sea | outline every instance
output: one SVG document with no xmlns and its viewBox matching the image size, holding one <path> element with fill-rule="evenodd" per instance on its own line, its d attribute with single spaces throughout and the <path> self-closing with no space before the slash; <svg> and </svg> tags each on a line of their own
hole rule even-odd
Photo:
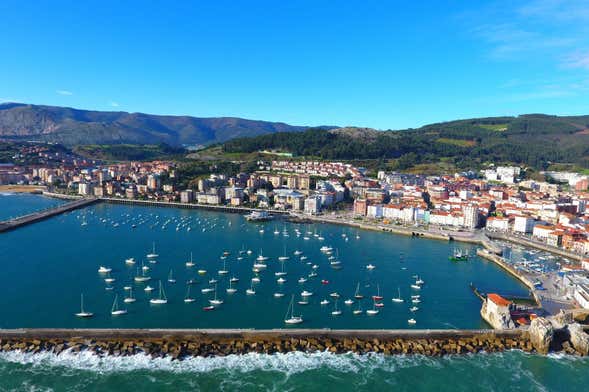
<svg viewBox="0 0 589 392">
<path fill-rule="evenodd" d="M 480 301 L 471 291 L 471 284 L 483 291 L 515 296 L 527 296 L 527 288 L 492 263 L 475 256 L 476 246 L 382 233 L 329 224 L 297 224 L 279 220 L 262 223 L 249 223 L 241 215 L 206 211 L 107 204 L 103 203 L 77 210 L 0 235 L 0 261 L 2 268 L 0 328 L 42 327 L 47 328 L 283 328 L 290 301 L 305 321 L 298 327 L 342 329 L 453 328 L 488 328 L 479 315 Z M 129 357 L 98 357 L 89 353 L 31 354 L 14 351 L 0 353 L 0 390 L 276 390 L 298 391 L 359 389 L 429 391 L 483 390 L 556 391 L 584 390 L 589 381 L 589 360 L 565 355 L 538 356 L 517 351 L 436 358 L 420 356 L 395 356 L 319 353 L 253 354 L 183 360 L 153 359 L 140 355 Z M 3 194 L 0 198 L 0 216 L 13 216 L 52 206 L 59 202 L 39 195 Z M 467 262 L 451 262 L 448 258 L 457 248 L 472 255 Z M 80 311 L 82 293 L 85 311 L 95 313 L 93 318 L 79 319 L 73 314 Z M 377 316 L 353 315 L 352 309 L 379 309 Z M 267 256 L 266 267 L 253 272 L 258 255 Z M 203 310 L 215 296 L 224 302 L 212 311 Z M 125 315 L 111 316 L 114 305 L 129 312 Z M 382 296 L 383 307 L 375 308 L 372 295 Z M 134 281 L 136 275 L 150 276 L 151 280 L 142 284 Z M 167 298 L 168 304 L 150 304 L 150 298 Z M 419 290 L 412 286 L 417 279 L 424 281 Z M 98 273 L 100 266 L 111 269 L 110 273 Z M 225 292 L 229 286 L 238 290 L 233 295 Z M 394 296 L 405 300 L 401 303 L 390 301 Z M 356 292 L 364 296 L 361 301 L 354 298 Z M 338 317 L 331 314 L 337 309 L 343 312 Z M 185 266 L 192 257 L 195 267 Z M 148 253 L 157 253 L 157 258 L 147 258 Z M 122 302 L 132 296 L 135 303 Z M 353 299 L 354 303 L 347 306 L 345 299 Z M 281 273 L 285 283 L 276 282 Z M 303 290 L 313 295 L 301 297 Z M 124 262 L 134 257 L 134 264 Z M 256 294 L 246 295 L 247 288 Z M 196 301 L 184 303 L 186 297 Z"/>
</svg>

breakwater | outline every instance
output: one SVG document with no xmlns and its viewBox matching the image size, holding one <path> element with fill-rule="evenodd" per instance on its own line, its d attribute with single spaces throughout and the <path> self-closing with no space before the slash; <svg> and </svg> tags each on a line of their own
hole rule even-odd
<svg viewBox="0 0 589 392">
<path fill-rule="evenodd" d="M 0 232 L 3 232 L 15 229 L 19 227 L 33 223 L 76 209 L 85 207 L 96 202 L 98 200 L 89 198 L 87 199 L 81 199 L 60 205 L 56 207 L 36 212 L 5 221 L 0 222 Z"/>
<path fill-rule="evenodd" d="M 176 359 L 197 356 L 224 356 L 234 354 L 256 353 L 319 352 L 346 353 L 417 354 L 432 356 L 486 352 L 497 352 L 514 349 L 530 352 L 536 351 L 526 330 L 320 330 L 313 329 L 269 330 L 200 330 L 88 329 L 25 329 L 19 330 L 0 330 L 0 351 L 16 350 L 35 353 L 43 351 L 53 353 L 89 351 L 99 355 L 128 356 L 142 353 L 154 357 L 169 357 Z"/>
<path fill-rule="evenodd" d="M 171 202 L 147 200 L 127 199 L 119 198 L 101 197 L 100 200 L 104 202 L 115 204 L 138 205 L 157 207 L 179 208 L 190 209 L 201 209 L 221 212 L 238 213 L 247 213 L 255 211 L 266 211 L 272 214 L 279 215 L 288 214 L 287 211 L 280 210 L 264 209 L 235 206 L 233 206 L 191 203 Z"/>
</svg>

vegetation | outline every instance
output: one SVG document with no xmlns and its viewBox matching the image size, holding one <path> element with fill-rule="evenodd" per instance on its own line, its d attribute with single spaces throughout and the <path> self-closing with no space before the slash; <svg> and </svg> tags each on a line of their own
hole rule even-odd
<svg viewBox="0 0 589 392">
<path fill-rule="evenodd" d="M 416 130 L 412 129 L 401 131 L 372 131 L 371 137 L 355 137 L 335 131 L 312 129 L 297 133 L 278 133 L 248 138 L 233 139 L 222 146 L 225 153 L 250 153 L 271 149 L 291 152 L 296 156 L 318 156 L 324 159 L 349 160 L 379 159 L 398 170 L 403 170 L 420 165 L 437 163 L 441 160 L 458 168 L 476 168 L 492 162 L 496 164 L 511 163 L 525 165 L 544 170 L 555 162 L 567 162 L 583 168 L 589 168 L 589 133 L 582 131 L 589 126 L 589 116 L 563 117 L 540 115 L 527 115 L 516 117 L 506 117 L 463 120 L 429 125 Z M 507 127 L 503 132 L 498 129 Z"/>
<path fill-rule="evenodd" d="M 116 144 L 114 145 L 81 145 L 73 148 L 73 152 L 86 158 L 110 161 L 120 161 L 129 160 L 142 161 L 158 159 L 171 159 L 183 156 L 186 152 L 184 148 L 173 147 L 163 143 L 155 145 Z"/>
</svg>

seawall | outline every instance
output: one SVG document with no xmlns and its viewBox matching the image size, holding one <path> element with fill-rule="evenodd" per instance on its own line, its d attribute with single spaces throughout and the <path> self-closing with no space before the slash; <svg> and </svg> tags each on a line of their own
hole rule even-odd
<svg viewBox="0 0 589 392">
<path fill-rule="evenodd" d="M 511 242 L 528 247 L 534 248 L 555 254 L 561 256 L 580 261 L 585 257 L 582 255 L 564 250 L 559 248 L 528 239 L 513 235 L 506 235 L 502 233 L 494 232 L 487 232 L 487 236 L 493 239 L 498 239 Z"/>
<path fill-rule="evenodd" d="M 177 359 L 194 356 L 221 356 L 253 352 L 270 354 L 297 351 L 307 352 L 326 351 L 337 353 L 353 352 L 360 354 L 376 352 L 389 355 L 400 354 L 417 354 L 435 356 L 484 352 L 494 352 L 515 349 L 531 352 L 536 351 L 526 330 L 323 330 L 310 329 L 242 330 L 221 329 L 217 330 L 99 329 L 19 329 L 15 330 L 0 330 L 0 351 L 18 350 L 34 353 L 44 351 L 58 354 L 65 351 L 76 352 L 84 350 L 101 355 L 112 355 L 125 356 L 143 353 L 155 357 L 170 357 Z"/>
</svg>

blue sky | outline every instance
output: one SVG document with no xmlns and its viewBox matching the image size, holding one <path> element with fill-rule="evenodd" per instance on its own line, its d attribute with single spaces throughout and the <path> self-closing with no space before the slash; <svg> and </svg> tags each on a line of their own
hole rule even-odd
<svg viewBox="0 0 589 392">
<path fill-rule="evenodd" d="M 147 1 L 41 1 L 3 0 L 0 4 L 0 100 L 66 106 L 87 109 L 190 115 L 203 117 L 230 116 L 279 121 L 303 125 L 353 125 L 389 129 L 402 129 L 450 119 L 529 113 L 589 114 L 589 2 L 552 0 L 508 1 L 320 1 Z"/>
</svg>

